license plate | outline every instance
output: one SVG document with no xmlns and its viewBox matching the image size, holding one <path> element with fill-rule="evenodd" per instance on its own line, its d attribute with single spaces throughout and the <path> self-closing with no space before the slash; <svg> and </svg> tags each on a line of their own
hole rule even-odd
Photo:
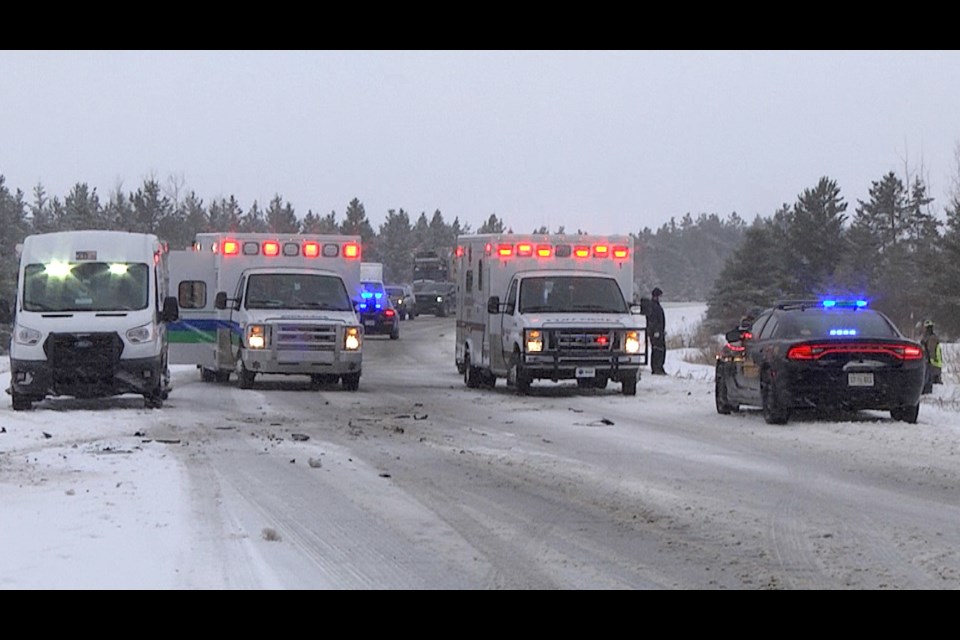
<svg viewBox="0 0 960 640">
<path fill-rule="evenodd" d="M 848 373 L 848 386 L 865 387 L 870 387 L 874 386 L 874 375 L 871 371 L 866 373 Z"/>
<path fill-rule="evenodd" d="M 376 326 L 376 321 L 374 320 L 365 320 L 364 322 L 364 326 L 371 327 Z"/>
<path fill-rule="evenodd" d="M 575 372 L 576 378 L 589 378 L 596 377 L 596 369 L 591 367 L 578 367 Z"/>
</svg>

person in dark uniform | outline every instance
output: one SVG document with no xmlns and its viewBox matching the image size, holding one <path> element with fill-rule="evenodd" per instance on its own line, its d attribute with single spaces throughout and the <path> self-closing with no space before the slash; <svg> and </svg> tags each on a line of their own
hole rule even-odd
<svg viewBox="0 0 960 640">
<path fill-rule="evenodd" d="M 651 291 L 651 299 L 642 304 L 643 312 L 647 319 L 647 325 L 646 334 L 650 344 L 651 352 L 651 372 L 655 375 L 666 375 L 664 365 L 666 352 L 665 333 L 665 314 L 660 302 L 662 291 L 658 286 Z"/>
</svg>

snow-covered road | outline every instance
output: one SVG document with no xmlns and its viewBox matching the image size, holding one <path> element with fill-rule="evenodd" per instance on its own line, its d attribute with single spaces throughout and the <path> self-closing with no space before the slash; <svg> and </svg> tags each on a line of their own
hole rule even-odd
<svg viewBox="0 0 960 640">
<path fill-rule="evenodd" d="M 799 416 L 784 427 L 767 425 L 756 410 L 721 417 L 714 412 L 712 368 L 683 362 L 678 351 L 669 352 L 666 377 L 643 376 L 636 397 L 623 397 L 617 384 L 604 391 L 583 391 L 570 384 L 535 383 L 530 397 L 516 396 L 500 383 L 495 390 L 467 390 L 453 364 L 453 320 L 426 316 L 403 323 L 401 340 L 368 339 L 360 391 L 308 390 L 305 379 L 266 378 L 249 391 L 201 381 L 195 369 L 177 368 L 174 393 L 161 411 L 145 411 L 139 398 L 125 397 L 101 401 L 47 400 L 30 412 L 17 413 L 0 403 L 0 587 L 19 588 L 612 588 L 957 589 L 960 585 L 960 438 L 955 382 L 950 380 L 925 399 L 916 426 L 893 421 L 885 413 L 867 412 L 824 419 Z"/>
</svg>

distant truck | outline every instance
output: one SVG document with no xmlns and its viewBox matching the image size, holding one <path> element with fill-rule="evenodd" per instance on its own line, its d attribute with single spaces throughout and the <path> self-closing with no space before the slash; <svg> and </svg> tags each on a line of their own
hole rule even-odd
<svg viewBox="0 0 960 640">
<path fill-rule="evenodd" d="M 168 296 L 167 247 L 155 235 L 114 231 L 82 230 L 31 235 L 25 239 L 20 250 L 17 295 L 12 308 L 0 304 L 0 309 L 8 311 L 13 322 L 10 357 L 12 407 L 16 411 L 28 410 L 47 396 L 70 396 L 80 398 L 97 398 L 131 393 L 142 395 L 146 408 L 160 408 L 170 392 L 167 325 L 179 318 L 176 298 Z"/>
<path fill-rule="evenodd" d="M 346 390 L 358 390 L 362 369 L 363 330 L 354 307 L 360 296 L 361 248 L 359 236 L 323 235 L 280 235 L 256 233 L 198 233 L 191 250 L 171 252 L 171 276 L 181 305 L 181 320 L 171 327 L 171 363 L 194 364 L 201 370 L 201 380 L 227 382 L 233 373 L 242 389 L 251 388 L 258 374 L 308 375 L 314 387 L 339 381 Z"/>
<path fill-rule="evenodd" d="M 434 251 L 420 251 L 415 253 L 414 258 L 414 268 L 413 281 L 425 280 L 434 281 L 444 281 L 448 280 L 450 271 L 449 267 L 450 260 L 449 256 L 445 257 L 440 255 Z"/>
<path fill-rule="evenodd" d="M 383 277 L 384 266 L 382 263 L 366 262 L 361 262 L 361 282 L 377 282 L 382 283 L 384 282 Z"/>
<path fill-rule="evenodd" d="M 635 395 L 642 368 L 647 362 L 645 327 L 637 308 L 631 307 L 626 296 L 633 292 L 633 242 L 630 236 L 484 234 L 459 236 L 456 252 L 457 299 L 456 364 L 468 387 L 491 387 L 502 377 L 521 394 L 526 394 L 536 379 L 559 380 L 575 379 L 579 387 L 602 389 L 612 380 L 621 384 L 623 395 Z"/>
</svg>

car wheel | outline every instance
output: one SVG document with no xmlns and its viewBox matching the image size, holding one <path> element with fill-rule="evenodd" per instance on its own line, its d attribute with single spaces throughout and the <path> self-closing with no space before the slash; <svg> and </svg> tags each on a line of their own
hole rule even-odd
<svg viewBox="0 0 960 640">
<path fill-rule="evenodd" d="M 465 385 L 469 388 L 476 388 L 481 387 L 482 373 L 478 367 L 474 367 L 471 363 L 469 353 L 465 353 L 464 359 L 463 372 Z"/>
<path fill-rule="evenodd" d="M 341 382 L 344 389 L 350 391 L 354 391 L 358 390 L 359 386 L 360 378 L 361 373 L 354 373 L 352 374 L 346 374 L 341 377 Z"/>
<path fill-rule="evenodd" d="M 716 366 L 715 381 L 715 399 L 716 409 L 719 414 L 727 415 L 739 410 L 739 405 L 729 402 L 726 382 L 723 370 L 719 364 Z"/>
<path fill-rule="evenodd" d="M 11 389 L 11 400 L 13 411 L 27 411 L 32 409 L 32 403 L 33 401 L 31 397 L 17 392 Z"/>
<path fill-rule="evenodd" d="M 391 332 L 389 336 L 391 340 L 395 340 L 399 339 L 400 335 L 399 327 L 397 324 Z"/>
<path fill-rule="evenodd" d="M 246 369 L 243 360 L 239 361 L 238 380 L 238 385 L 240 389 L 249 389 L 253 386 L 256 374 Z"/>
<path fill-rule="evenodd" d="M 148 409 L 157 409 L 162 408 L 164 400 L 164 396 L 162 388 L 162 384 L 159 379 L 156 386 L 152 391 L 144 394 L 144 406 Z"/>
<path fill-rule="evenodd" d="M 201 380 L 204 382 L 214 382 L 216 379 L 216 372 L 213 370 L 201 367 Z"/>
<path fill-rule="evenodd" d="M 215 381 L 219 383 L 228 383 L 230 379 L 230 371 L 226 370 L 217 370 L 215 374 Z"/>
<path fill-rule="evenodd" d="M 637 378 L 632 376 L 627 378 L 623 378 L 621 382 L 622 384 L 622 391 L 623 395 L 628 396 L 635 396 L 637 389 Z"/>
<path fill-rule="evenodd" d="M 765 421 L 769 424 L 775 424 L 782 425 L 788 422 L 790 414 L 790 410 L 779 405 L 776 383 L 774 377 L 767 372 L 761 381 L 762 410 Z"/>
<path fill-rule="evenodd" d="M 890 411 L 892 418 L 896 420 L 906 422 L 910 424 L 916 424 L 918 418 L 919 408 L 919 404 L 911 406 L 906 406 L 895 408 Z"/>
<path fill-rule="evenodd" d="M 528 395 L 532 382 L 532 377 L 529 372 L 524 370 L 520 362 L 520 355 L 518 351 L 514 351 L 513 357 L 508 379 L 508 383 L 512 381 L 512 383 L 519 395 Z"/>
</svg>

